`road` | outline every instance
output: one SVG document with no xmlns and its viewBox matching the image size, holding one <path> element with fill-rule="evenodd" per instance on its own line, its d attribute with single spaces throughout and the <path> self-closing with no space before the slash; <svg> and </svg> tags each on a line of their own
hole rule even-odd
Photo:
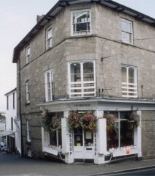
<svg viewBox="0 0 155 176">
<path fill-rule="evenodd" d="M 142 169 L 135 171 L 128 172 L 122 173 L 112 174 L 108 176 L 147 176 L 145 175 L 150 176 L 155 176 L 155 168 L 151 168 L 149 169 Z"/>
<path fill-rule="evenodd" d="M 59 162 L 55 160 L 49 160 L 51 161 L 45 160 L 35 160 L 23 158 L 20 158 L 19 156 L 12 154 L 0 153 L 0 176 L 99 176 L 106 175 L 103 173 L 109 173 L 120 170 L 126 170 L 130 168 L 137 168 L 137 167 L 149 165 L 150 162 L 155 164 L 155 161 L 138 161 L 138 162 L 134 160 L 130 161 L 124 161 L 120 163 L 109 164 L 101 165 L 96 165 L 89 163 L 81 163 L 68 165 L 61 162 Z M 154 176 L 155 174 L 155 168 L 146 171 L 144 170 L 132 173 L 119 173 L 120 176 L 122 175 L 126 176 L 141 175 L 150 175 Z M 110 174 L 113 176 L 115 175 L 113 174 L 114 175 Z"/>
</svg>

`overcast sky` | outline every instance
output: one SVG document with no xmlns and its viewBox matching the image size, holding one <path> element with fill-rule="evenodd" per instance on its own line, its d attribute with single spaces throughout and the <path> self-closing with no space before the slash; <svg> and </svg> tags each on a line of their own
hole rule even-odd
<svg viewBox="0 0 155 176">
<path fill-rule="evenodd" d="M 13 89 L 16 87 L 16 64 L 13 64 L 12 61 L 13 49 L 35 24 L 36 22 L 36 15 L 39 14 L 43 14 L 47 13 L 50 9 L 57 1 L 58 0 L 5 0 L 1 0 L 0 3 L 0 111 L 5 111 L 6 108 L 5 103 L 6 105 L 6 100 L 4 94 Z M 141 12 L 149 15 L 155 18 L 155 0 L 116 0 L 116 1 L 135 9 Z"/>
</svg>

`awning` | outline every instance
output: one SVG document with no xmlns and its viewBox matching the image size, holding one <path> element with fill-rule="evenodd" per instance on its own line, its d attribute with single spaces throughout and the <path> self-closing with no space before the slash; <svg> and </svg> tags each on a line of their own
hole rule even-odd
<svg viewBox="0 0 155 176">
<path fill-rule="evenodd" d="M 15 137 L 15 132 L 11 131 L 4 131 L 0 133 L 0 137 L 8 136 Z"/>
</svg>

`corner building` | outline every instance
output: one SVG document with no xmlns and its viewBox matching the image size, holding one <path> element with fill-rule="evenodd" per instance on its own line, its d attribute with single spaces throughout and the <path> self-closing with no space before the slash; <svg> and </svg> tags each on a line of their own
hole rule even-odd
<svg viewBox="0 0 155 176">
<path fill-rule="evenodd" d="M 155 81 L 154 77 L 155 73 L 155 40 L 151 40 L 155 34 L 155 19 L 146 15 L 124 6 L 113 1 L 99 0 L 60 0 L 47 14 L 39 19 L 37 23 L 19 44 L 14 48 L 13 62 L 17 64 L 17 74 L 18 116 L 20 116 L 22 132 L 22 155 L 30 157 L 56 157 L 67 163 L 71 163 L 82 160 L 91 160 L 96 164 L 102 164 L 110 162 L 114 159 L 122 157 L 155 158 L 154 147 L 155 149 L 155 132 L 154 134 L 155 124 L 154 120 L 155 116 Z"/>
</svg>

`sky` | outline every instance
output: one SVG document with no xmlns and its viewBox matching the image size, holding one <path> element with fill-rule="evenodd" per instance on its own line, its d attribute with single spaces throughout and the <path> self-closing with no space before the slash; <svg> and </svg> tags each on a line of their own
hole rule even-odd
<svg viewBox="0 0 155 176">
<path fill-rule="evenodd" d="M 16 64 L 12 64 L 13 49 L 32 28 L 36 23 L 36 15 L 46 14 L 57 1 L 58 0 L 5 0 L 1 0 L 0 3 L 0 112 L 6 110 L 6 97 L 3 95 L 16 87 Z M 114 0 L 116 1 L 127 6 L 135 9 L 143 13 L 153 17 L 155 18 L 155 0 Z"/>
</svg>

